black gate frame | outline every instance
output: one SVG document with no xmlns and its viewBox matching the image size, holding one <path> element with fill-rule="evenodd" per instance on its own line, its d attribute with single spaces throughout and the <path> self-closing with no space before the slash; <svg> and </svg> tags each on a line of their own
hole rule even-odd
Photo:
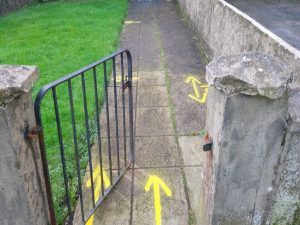
<svg viewBox="0 0 300 225">
<path fill-rule="evenodd" d="M 57 98 L 56 91 L 56 87 L 61 84 L 67 82 L 72 123 L 75 153 L 77 168 L 78 183 L 79 197 L 81 209 L 82 224 L 85 224 L 99 206 L 125 173 L 130 167 L 134 168 L 135 155 L 134 151 L 133 122 L 133 105 L 132 82 L 132 58 L 129 50 L 119 50 L 83 68 L 65 76 L 42 87 L 35 100 L 34 107 L 36 122 L 36 130 L 38 134 L 43 171 L 45 182 L 47 198 L 50 214 L 51 225 L 57 225 L 54 206 L 49 172 L 47 158 L 41 114 L 41 103 L 46 93 L 51 90 L 53 98 L 57 128 L 63 171 L 65 189 L 68 208 L 69 225 L 73 221 L 68 188 L 68 178 L 66 170 L 63 141 L 62 136 Z M 103 173 L 101 168 L 101 175 L 102 195 L 96 203 L 94 197 L 94 188 L 93 171 L 91 157 L 90 137 L 88 120 L 88 116 L 86 100 L 86 89 L 84 76 L 85 72 L 92 70 L 94 81 L 94 86 L 97 130 L 98 140 L 101 142 L 98 96 L 97 83 L 97 78 L 96 66 L 103 65 L 104 76 L 105 96 L 107 122 L 108 142 L 111 186 L 104 191 L 103 184 Z M 81 76 L 81 80 L 82 88 L 86 130 L 86 134 L 88 146 L 89 162 L 93 207 L 91 210 L 86 213 L 84 212 L 82 192 L 79 161 L 76 130 L 71 80 L 77 76 Z M 114 96 L 115 118 L 117 119 L 115 123 L 117 143 L 118 159 L 118 177 L 113 181 L 112 173 L 110 140 L 109 107 L 108 95 L 107 62 L 112 59 L 112 68 L 114 92 Z M 119 140 L 117 106 L 116 67 L 116 58 L 119 55 L 121 59 L 122 95 L 123 121 L 123 127 L 125 142 L 125 170 L 120 173 L 119 146 Z M 131 158 L 130 163 L 126 166 L 126 147 L 125 100 L 124 91 L 129 88 L 129 137 Z M 127 58 L 127 79 L 125 79 L 124 70 L 124 53 Z M 101 143 L 99 143 L 99 151 L 100 169 L 102 166 L 102 156 Z"/>
</svg>

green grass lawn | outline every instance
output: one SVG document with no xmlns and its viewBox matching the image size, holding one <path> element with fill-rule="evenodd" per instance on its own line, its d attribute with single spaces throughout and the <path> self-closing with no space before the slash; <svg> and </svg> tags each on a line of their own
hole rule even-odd
<svg viewBox="0 0 300 225">
<path fill-rule="evenodd" d="M 0 18 L 0 64 L 11 64 L 38 65 L 40 72 L 40 78 L 33 88 L 33 99 L 42 86 L 111 53 L 117 49 L 118 42 L 123 20 L 127 10 L 127 0 L 72 0 L 33 5 L 17 12 Z M 67 213 L 67 208 L 65 202 L 61 161 L 51 92 L 43 101 L 42 111 L 45 134 L 45 139 L 56 212 L 59 224 L 63 223 Z M 76 201 L 77 181 L 70 113 L 67 85 L 63 85 L 57 89 L 60 114 L 62 123 L 68 175 L 73 207 L 74 211 Z M 81 170 L 84 175 L 88 157 L 86 149 L 84 119 L 80 78 L 73 81 L 73 90 L 77 128 L 81 160 Z M 91 74 L 87 74 L 86 82 L 89 113 L 92 131 L 93 130 L 94 112 L 93 91 Z M 99 89 L 99 102 L 103 104 L 103 89 Z M 99 88 L 104 83 L 99 76 Z"/>
</svg>

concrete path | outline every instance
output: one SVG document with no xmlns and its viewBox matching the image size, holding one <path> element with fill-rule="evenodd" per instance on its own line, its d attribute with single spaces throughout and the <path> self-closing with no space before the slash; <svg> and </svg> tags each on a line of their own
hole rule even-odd
<svg viewBox="0 0 300 225">
<path fill-rule="evenodd" d="M 205 109 L 206 95 L 208 90 L 205 82 L 204 73 L 205 64 L 199 51 L 192 33 L 185 24 L 174 1 L 135 1 L 131 2 L 125 23 L 120 44 L 122 48 L 128 48 L 131 52 L 133 57 L 134 79 L 135 141 L 136 163 L 134 171 L 134 179 L 132 179 L 132 170 L 129 170 L 95 213 L 93 224 L 110 225 L 132 224 L 139 225 L 176 225 L 201 224 L 201 216 L 200 211 L 203 204 L 200 189 L 202 182 L 201 177 L 202 155 L 202 142 L 205 124 Z M 131 199 L 131 185 L 134 181 L 134 192 L 133 199 Z"/>
<path fill-rule="evenodd" d="M 250 1 L 246 0 L 229 0 L 228 2 L 247 14 L 252 17 L 264 26 L 280 37 L 292 46 L 300 50 L 300 2 L 296 0 L 267 1 L 268 0 L 254 0 Z"/>
</svg>

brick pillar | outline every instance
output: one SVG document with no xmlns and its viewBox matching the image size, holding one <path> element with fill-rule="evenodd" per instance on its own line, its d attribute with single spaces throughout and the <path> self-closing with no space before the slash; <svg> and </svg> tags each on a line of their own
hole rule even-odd
<svg viewBox="0 0 300 225">
<path fill-rule="evenodd" d="M 266 218 L 272 202 L 279 163 L 283 149 L 286 130 L 287 108 L 287 85 L 291 76 L 291 72 L 286 65 L 273 57 L 253 52 L 215 58 L 207 67 L 206 79 L 210 86 L 207 104 L 207 119 L 206 128 L 213 141 L 213 150 L 206 153 L 207 158 L 204 173 L 206 197 L 208 224 L 244 225 L 249 224 L 267 224 Z"/>
<path fill-rule="evenodd" d="M 49 224 L 48 216 L 47 203 L 45 196 L 43 175 L 39 150 L 35 140 L 29 141 L 24 138 L 24 133 L 27 127 L 31 127 L 35 124 L 34 113 L 32 102 L 31 89 L 38 76 L 38 72 L 37 67 L 29 66 L 20 66 L 0 65 L 0 135 L 1 139 L 0 146 L 0 223 L 4 225 L 44 225 Z"/>
</svg>

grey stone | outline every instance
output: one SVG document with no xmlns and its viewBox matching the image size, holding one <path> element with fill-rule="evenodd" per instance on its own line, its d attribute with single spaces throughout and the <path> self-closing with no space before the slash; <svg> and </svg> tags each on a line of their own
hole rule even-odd
<svg viewBox="0 0 300 225">
<path fill-rule="evenodd" d="M 37 80 L 38 76 L 38 70 L 36 66 L 22 66 L 4 65 L 0 65 L 0 105 L 5 104 L 6 104 L 22 94 L 30 92 L 31 89 L 35 81 Z"/>
<path fill-rule="evenodd" d="M 251 221 L 257 221 L 252 224 L 265 224 L 272 197 L 272 192 L 275 188 L 273 183 L 276 178 L 278 171 L 278 163 L 282 153 L 282 148 L 281 144 L 284 138 L 285 117 L 287 112 L 287 95 L 277 100 L 273 100 L 260 96 L 256 96 L 250 97 L 245 95 L 237 94 L 229 96 L 213 87 L 211 87 L 208 99 L 207 129 L 213 140 L 213 160 L 212 165 L 214 169 L 212 181 L 210 185 L 213 190 L 214 205 L 212 211 L 212 224 L 217 224 L 226 217 L 234 216 L 234 220 L 239 219 L 247 218 Z"/>
<path fill-rule="evenodd" d="M 228 94 L 240 93 L 248 95 L 260 95 L 272 99 L 281 98 L 286 91 L 288 82 L 291 78 L 292 72 L 287 65 L 275 58 L 267 55 L 256 52 L 250 52 L 248 53 L 244 53 L 227 56 L 222 56 L 215 59 L 207 66 L 207 70 L 206 77 L 208 84 L 213 85 L 218 89 Z"/>
<path fill-rule="evenodd" d="M 296 83 L 292 83 L 290 84 L 289 85 L 289 100 L 288 98 L 289 104 L 289 109 L 288 111 L 292 121 L 290 128 L 290 131 L 293 132 L 300 132 L 300 88 L 298 84 Z"/>
<path fill-rule="evenodd" d="M 1 81 L 0 88 L 1 97 L 0 116 L 0 134 L 1 138 L 0 147 L 0 187 L 1 191 L 0 198 L 0 222 L 5 225 L 11 224 L 16 225 L 26 224 L 43 225 L 49 224 L 48 207 L 45 189 L 40 152 L 37 146 L 37 140 L 25 140 L 24 135 L 26 128 L 31 128 L 35 123 L 31 92 L 32 85 L 38 74 L 36 67 L 19 66 L 10 66 L 6 65 L 1 67 L 1 72 L 0 77 Z"/>
<path fill-rule="evenodd" d="M 275 193 L 275 198 L 271 208 L 270 219 L 271 223 L 288 224 L 296 224 L 296 221 L 292 220 L 297 217 L 296 211 L 300 204 L 300 175 L 299 171 L 300 165 L 300 156 L 299 152 L 300 146 L 300 137 L 299 133 L 293 133 L 290 137 L 286 143 L 285 147 L 286 151 L 283 161 L 285 162 L 280 165 L 282 167 L 282 171 L 280 175 L 278 186 Z"/>
</svg>

